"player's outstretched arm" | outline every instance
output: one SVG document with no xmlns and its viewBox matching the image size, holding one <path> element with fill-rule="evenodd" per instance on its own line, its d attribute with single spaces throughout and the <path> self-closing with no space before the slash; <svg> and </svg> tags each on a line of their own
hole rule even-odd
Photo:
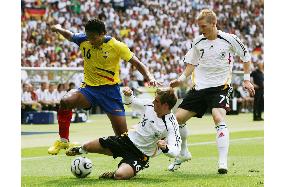
<svg viewBox="0 0 284 187">
<path fill-rule="evenodd" d="M 156 78 L 154 78 L 151 74 L 146 66 L 141 62 L 140 61 L 134 54 L 133 56 L 129 61 L 131 64 L 135 66 L 138 70 L 147 80 L 148 81 L 149 81 L 150 86 L 154 86 L 155 87 L 163 85 L 154 79 Z"/>
<path fill-rule="evenodd" d="M 187 77 L 191 75 L 195 68 L 195 66 L 191 64 L 187 64 L 186 68 L 182 74 L 179 78 L 171 81 L 170 83 L 170 87 L 174 87 L 172 88 L 180 86 L 181 83 L 186 80 Z"/>
<path fill-rule="evenodd" d="M 251 96 L 254 96 L 255 92 L 253 84 L 250 81 L 250 66 L 251 62 L 249 61 L 250 62 L 245 62 L 244 65 L 244 76 L 243 87 L 249 92 Z"/>
<path fill-rule="evenodd" d="M 70 41 L 71 41 L 72 37 L 74 33 L 73 33 L 70 31 L 63 28 L 62 28 L 60 24 L 55 24 L 57 25 L 53 25 L 49 28 L 51 28 L 51 31 L 58 33 L 59 33 L 65 37 L 63 38 L 65 38 Z"/>
<path fill-rule="evenodd" d="M 129 87 L 125 87 L 123 90 L 124 98 L 125 105 L 129 105 L 132 109 L 132 110 L 137 112 L 141 114 L 145 112 L 145 105 L 153 103 L 151 102 L 153 101 L 146 99 L 141 99 L 134 97 L 133 92 Z"/>
</svg>

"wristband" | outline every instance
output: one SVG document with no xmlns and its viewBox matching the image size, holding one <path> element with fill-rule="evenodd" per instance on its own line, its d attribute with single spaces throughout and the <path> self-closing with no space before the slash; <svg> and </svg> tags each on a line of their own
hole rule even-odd
<svg viewBox="0 0 284 187">
<path fill-rule="evenodd" d="M 186 80 L 186 76 L 183 74 L 177 79 L 182 82 Z"/>
<path fill-rule="evenodd" d="M 244 74 L 244 82 L 246 80 L 250 81 L 250 74 Z"/>
</svg>

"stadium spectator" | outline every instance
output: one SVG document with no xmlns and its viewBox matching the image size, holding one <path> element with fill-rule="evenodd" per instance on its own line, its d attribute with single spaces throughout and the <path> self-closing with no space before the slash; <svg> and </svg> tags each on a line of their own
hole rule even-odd
<svg viewBox="0 0 284 187">
<path fill-rule="evenodd" d="M 41 111 L 41 104 L 37 102 L 37 98 L 33 91 L 32 90 L 32 85 L 28 83 L 24 83 L 22 86 L 21 103 L 21 110 L 24 111 Z"/>
<path fill-rule="evenodd" d="M 261 116 L 262 112 L 264 109 L 264 65 L 262 62 L 258 62 L 257 65 L 257 69 L 252 72 L 251 75 L 252 81 L 256 91 L 256 92 L 254 96 L 253 117 L 253 120 L 256 121 L 262 121 L 263 119 Z"/>
<path fill-rule="evenodd" d="M 189 160 L 192 157 L 188 151 L 187 140 L 187 128 L 184 127 L 186 122 L 193 117 L 197 117 L 201 118 L 208 109 L 210 109 L 215 125 L 216 131 L 216 142 L 219 155 L 218 166 L 218 173 L 222 174 L 226 174 L 228 170 L 227 160 L 229 145 L 229 132 L 225 120 L 226 112 L 229 107 L 229 97 L 231 90 L 229 85 L 230 85 L 232 77 L 230 76 L 231 68 L 231 57 L 233 53 L 240 57 L 240 60 L 244 62 L 244 79 L 243 84 L 244 88 L 248 90 L 251 95 L 255 93 L 254 88 L 250 81 L 250 64 L 251 56 L 247 49 L 236 35 L 230 34 L 217 29 L 217 18 L 215 13 L 211 10 L 207 9 L 203 9 L 199 14 L 197 18 L 199 29 L 202 34 L 198 36 L 193 40 L 191 48 L 185 56 L 184 61 L 187 65 L 186 68 L 182 74 L 178 79 L 171 81 L 170 86 L 175 87 L 179 86 L 189 76 L 194 72 L 194 79 L 192 79 L 194 86 L 187 94 L 178 108 L 176 114 L 177 119 L 181 127 L 180 132 L 182 140 L 182 149 L 180 154 L 169 167 L 169 170 L 173 171 L 179 168 L 182 162 Z"/>
<path fill-rule="evenodd" d="M 75 83 L 74 82 L 70 82 L 68 86 L 67 92 L 68 92 L 73 89 L 75 89 Z"/>
<path fill-rule="evenodd" d="M 72 117 L 72 109 L 77 108 L 89 109 L 93 105 L 98 105 L 103 108 L 112 124 L 113 129 L 116 135 L 119 135 L 127 131 L 125 112 L 122 102 L 119 85 L 119 62 L 122 59 L 136 67 L 138 70 L 152 86 L 158 86 L 159 84 L 153 77 L 148 70 L 130 50 L 125 44 L 106 34 L 106 30 L 104 22 L 98 19 L 89 19 L 86 24 L 84 33 L 74 33 L 63 28 L 60 24 L 52 25 L 51 30 L 63 36 L 68 40 L 73 42 L 79 46 L 84 59 L 84 81 L 81 87 L 77 90 L 71 90 L 61 99 L 58 114 L 59 133 L 60 137 L 48 150 L 48 154 L 58 154 L 60 149 L 69 148 L 69 133 L 70 121 Z"/>
<path fill-rule="evenodd" d="M 31 97 L 33 101 L 38 102 L 38 97 L 35 91 L 34 92 L 34 88 L 33 84 L 28 83 L 29 89 L 30 94 L 31 92 Z"/>
<path fill-rule="evenodd" d="M 39 87 L 36 91 L 36 94 L 38 98 L 38 102 L 42 104 L 43 110 L 47 110 L 45 101 L 44 100 L 46 93 L 47 95 L 48 89 L 47 90 L 48 86 L 48 83 L 46 82 L 42 82 L 40 88 Z"/>
<path fill-rule="evenodd" d="M 41 101 L 43 106 L 43 110 L 54 111 L 56 111 L 57 110 L 56 105 L 56 93 L 55 84 L 51 83 L 49 85 L 48 91 L 46 92 L 45 93 L 43 100 Z"/>
<path fill-rule="evenodd" d="M 237 101 L 236 105 L 237 104 L 236 108 L 237 106 L 237 113 L 239 113 L 242 108 L 243 108 L 245 104 L 240 92 L 239 93 L 238 87 L 239 89 L 239 84 L 233 83 L 232 85 L 233 89 L 231 95 L 233 100 L 236 99 Z"/>
<path fill-rule="evenodd" d="M 154 101 L 135 98 L 131 89 L 126 87 L 123 91 L 126 103 L 131 106 L 133 111 L 134 110 L 141 113 L 142 118 L 135 128 L 119 136 L 111 136 L 94 140 L 84 144 L 83 146 L 72 147 L 67 150 L 66 155 L 70 156 L 79 155 L 83 153 L 98 153 L 113 156 L 113 158 L 121 157 L 123 158 L 118 165 L 118 169 L 113 172 L 107 172 L 101 175 L 100 178 L 109 178 L 118 180 L 125 179 L 129 179 L 135 176 L 140 171 L 148 167 L 149 158 L 157 155 L 162 152 L 169 157 L 176 157 L 179 153 L 181 140 L 178 128 L 178 123 L 174 115 L 171 110 L 176 103 L 177 98 L 172 88 L 163 88 L 157 89 Z"/>
<path fill-rule="evenodd" d="M 241 108 L 240 112 L 244 113 L 248 113 L 248 112 L 252 111 L 254 100 L 247 91 L 248 90 L 245 90 L 243 86 L 238 86 L 238 90 L 240 94 L 241 98 L 238 99 L 241 99 Z"/>
<path fill-rule="evenodd" d="M 137 81 L 139 86 L 144 86 L 144 77 L 138 70 L 135 66 L 132 66 L 132 75 L 133 75 L 135 80 Z"/>
<path fill-rule="evenodd" d="M 41 88 L 39 88 L 36 92 L 39 99 L 39 101 L 42 106 L 42 110 L 49 111 L 56 110 L 55 97 L 55 85 L 52 83 L 48 84 L 45 82 L 41 84 Z M 48 87 L 48 89 L 44 89 L 47 85 Z"/>
<path fill-rule="evenodd" d="M 60 101 L 67 92 L 64 88 L 64 84 L 60 83 L 57 85 L 57 89 L 55 93 L 55 101 L 56 105 L 59 105 Z"/>
<path fill-rule="evenodd" d="M 140 93 L 139 91 L 139 87 L 140 87 L 138 82 L 135 76 L 134 75 L 130 75 L 130 80 L 128 86 L 132 91 L 133 91 L 134 95 L 138 95 Z M 138 113 L 136 111 L 132 111 L 132 115 L 131 113 L 132 118 L 138 118 Z"/>
<path fill-rule="evenodd" d="M 129 86 L 130 88 L 134 93 L 136 95 L 138 95 L 139 91 L 138 92 L 139 87 L 140 87 L 138 82 L 135 76 L 134 75 L 130 75 L 130 80 L 128 84 L 128 88 Z"/>
</svg>

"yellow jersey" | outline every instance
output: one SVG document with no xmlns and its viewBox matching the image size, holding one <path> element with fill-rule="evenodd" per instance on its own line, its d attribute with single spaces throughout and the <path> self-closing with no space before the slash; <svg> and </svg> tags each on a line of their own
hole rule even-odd
<svg viewBox="0 0 284 187">
<path fill-rule="evenodd" d="M 133 56 L 133 54 L 125 43 L 121 42 L 110 36 L 105 36 L 103 44 L 98 48 L 94 48 L 88 40 L 86 34 L 81 33 L 77 33 L 72 36 L 72 41 L 77 44 L 80 48 L 82 55 L 84 59 L 84 81 L 87 85 L 92 86 L 108 85 L 112 85 L 120 83 L 119 73 L 120 67 L 120 58 L 128 62 Z"/>
</svg>

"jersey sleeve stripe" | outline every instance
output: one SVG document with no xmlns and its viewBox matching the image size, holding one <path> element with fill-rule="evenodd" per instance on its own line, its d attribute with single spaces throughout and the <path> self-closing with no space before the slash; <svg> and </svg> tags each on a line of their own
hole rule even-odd
<svg viewBox="0 0 284 187">
<path fill-rule="evenodd" d="M 154 107 L 154 106 L 150 104 L 147 104 L 143 106 L 147 106 Z"/>
<path fill-rule="evenodd" d="M 196 45 L 200 42 L 204 40 L 207 40 L 207 38 L 203 38 L 201 39 L 197 42 L 194 44 Z"/>
<path fill-rule="evenodd" d="M 234 37 L 233 37 L 241 47 L 244 53 L 244 57 L 246 53 L 247 52 L 244 46 Z"/>
<path fill-rule="evenodd" d="M 217 37 L 220 39 L 222 39 L 231 45 L 232 45 L 228 40 L 218 34 Z"/>
</svg>

